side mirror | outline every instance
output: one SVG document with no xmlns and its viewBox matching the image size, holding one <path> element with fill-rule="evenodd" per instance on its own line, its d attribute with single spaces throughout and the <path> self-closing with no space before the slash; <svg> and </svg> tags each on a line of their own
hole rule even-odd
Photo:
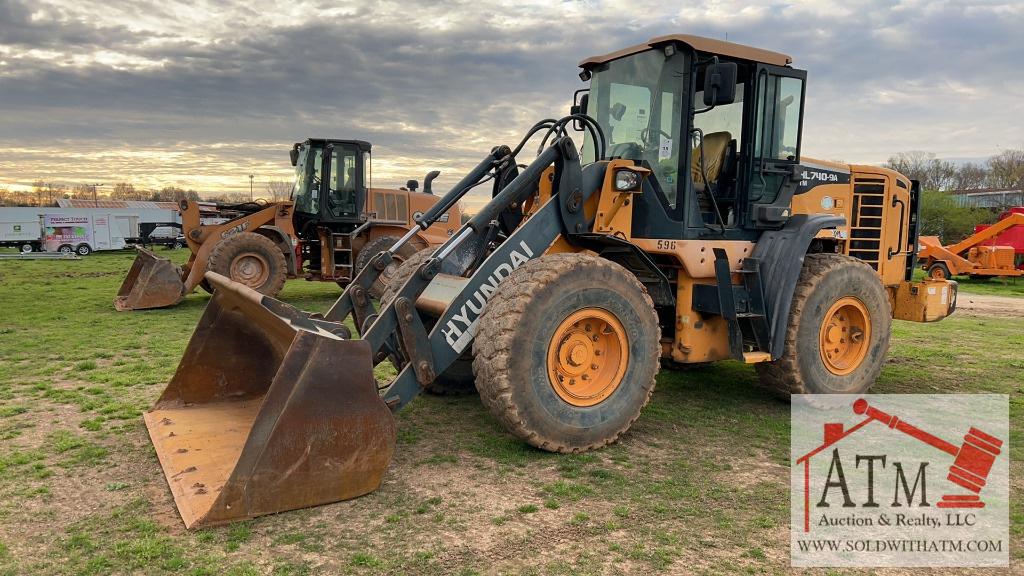
<svg viewBox="0 0 1024 576">
<path fill-rule="evenodd" d="M 410 191 L 414 192 L 418 189 L 419 185 L 418 181 L 414 179 L 409 179 L 406 184 L 406 188 Z"/>
<path fill-rule="evenodd" d="M 574 95 L 574 103 L 570 109 L 570 115 L 586 114 L 589 100 L 589 89 L 583 89 L 575 91 Z M 573 129 L 577 131 L 582 131 L 584 128 L 583 123 L 579 120 L 573 120 Z"/>
<path fill-rule="evenodd" d="M 737 64 L 733 62 L 714 62 L 705 68 L 705 78 L 703 95 L 704 105 L 710 107 L 735 103 L 736 93 Z"/>
<path fill-rule="evenodd" d="M 294 168 L 297 164 L 299 153 L 299 144 L 295 144 L 290 151 L 290 158 L 291 164 Z"/>
</svg>

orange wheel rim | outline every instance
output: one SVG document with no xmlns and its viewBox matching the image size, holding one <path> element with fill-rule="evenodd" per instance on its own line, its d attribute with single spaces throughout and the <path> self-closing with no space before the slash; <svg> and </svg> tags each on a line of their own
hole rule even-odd
<svg viewBox="0 0 1024 576">
<path fill-rule="evenodd" d="M 559 324 L 549 344 L 547 359 L 548 374 L 553 389 L 562 400 L 573 406 L 585 407 L 597 405 L 612 395 L 621 383 L 628 363 L 628 338 L 621 322 L 611 313 L 603 309 L 591 307 L 576 311 Z"/>
<path fill-rule="evenodd" d="M 937 266 L 932 269 L 930 275 L 933 279 L 945 279 L 946 275 L 944 271 L 941 267 Z"/>
<path fill-rule="evenodd" d="M 254 253 L 246 253 L 240 255 L 233 259 L 230 266 L 230 275 L 231 279 L 253 288 L 261 286 L 266 282 L 269 276 L 269 264 L 262 255 Z"/>
<path fill-rule="evenodd" d="M 870 317 L 866 307 L 858 298 L 848 296 L 840 299 L 832 305 L 825 315 L 819 334 L 819 352 L 825 367 L 833 374 L 842 376 L 851 373 L 861 365 L 867 354 L 871 333 Z"/>
</svg>

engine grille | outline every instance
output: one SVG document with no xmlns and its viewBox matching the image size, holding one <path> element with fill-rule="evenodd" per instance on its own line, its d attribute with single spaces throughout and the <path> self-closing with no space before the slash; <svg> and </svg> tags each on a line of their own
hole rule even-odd
<svg viewBox="0 0 1024 576">
<path fill-rule="evenodd" d="M 884 178 L 872 177 L 854 179 L 853 218 L 848 251 L 849 255 L 868 263 L 873 269 L 878 270 L 881 252 L 881 246 L 884 200 L 886 193 L 886 182 Z"/>
</svg>

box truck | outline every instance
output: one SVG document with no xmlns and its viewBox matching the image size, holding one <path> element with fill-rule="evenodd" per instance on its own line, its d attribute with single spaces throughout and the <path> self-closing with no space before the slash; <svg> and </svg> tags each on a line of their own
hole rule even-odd
<svg viewBox="0 0 1024 576">
<path fill-rule="evenodd" d="M 41 250 L 42 244 L 42 230 L 40 220 L 38 216 L 0 212 L 0 247 L 15 247 L 24 252 L 33 252 Z"/>
</svg>

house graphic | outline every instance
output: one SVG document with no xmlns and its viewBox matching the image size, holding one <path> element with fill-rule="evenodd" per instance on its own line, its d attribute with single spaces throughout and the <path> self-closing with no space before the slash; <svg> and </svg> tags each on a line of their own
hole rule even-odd
<svg viewBox="0 0 1024 576">
<path fill-rule="evenodd" d="M 824 423 L 823 443 L 796 460 L 796 465 L 804 465 L 804 532 L 810 532 L 810 460 L 816 455 L 858 431 L 872 422 L 878 422 L 891 429 L 899 431 L 952 456 L 955 460 L 950 466 L 947 480 L 974 493 L 963 495 L 944 495 L 936 505 L 940 508 L 981 508 L 985 506 L 979 495 L 996 457 L 1001 453 L 1002 441 L 971 426 L 959 447 L 869 405 L 865 399 L 859 398 L 852 403 L 854 414 L 865 415 L 865 419 L 845 430 L 843 423 Z"/>
</svg>

